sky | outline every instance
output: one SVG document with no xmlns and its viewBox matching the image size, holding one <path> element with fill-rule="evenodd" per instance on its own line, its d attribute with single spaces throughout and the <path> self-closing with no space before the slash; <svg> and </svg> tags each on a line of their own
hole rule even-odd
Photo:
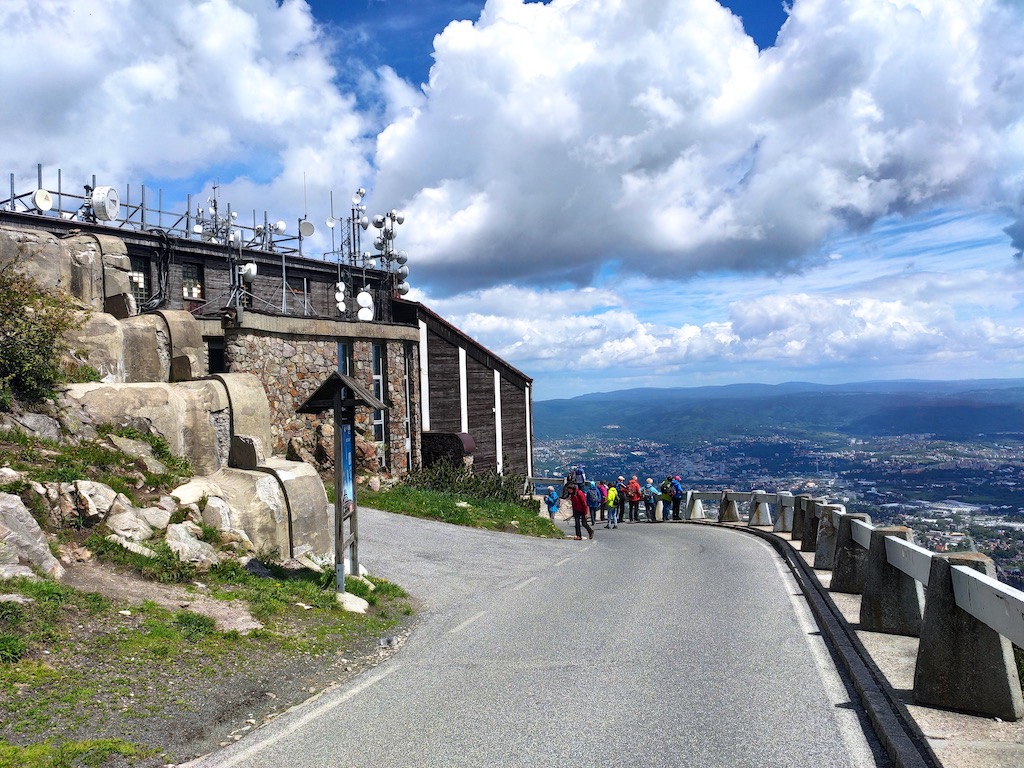
<svg viewBox="0 0 1024 768">
<path fill-rule="evenodd" d="M 161 191 L 165 210 L 184 210 L 187 194 L 204 201 L 216 184 L 220 201 L 293 222 L 306 215 L 318 228 L 304 249 L 316 258 L 332 248 L 326 216 L 345 216 L 352 191 L 363 186 L 368 212 L 404 211 L 396 245 L 409 252 L 411 299 L 420 300 L 530 377 L 538 400 L 642 386 L 1024 377 L 1024 4 L 1014 0 L 678 0 L 61 0 L 4 0 L 0 3 L 1 171 L 15 176 L 18 193 L 34 189 L 38 162 L 44 165 L 44 186 L 55 188 L 58 168 L 66 190 L 87 181 Z"/>
</svg>

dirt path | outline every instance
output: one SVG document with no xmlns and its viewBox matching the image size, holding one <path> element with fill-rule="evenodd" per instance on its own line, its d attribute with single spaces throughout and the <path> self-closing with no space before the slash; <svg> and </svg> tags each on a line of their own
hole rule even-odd
<svg viewBox="0 0 1024 768">
<path fill-rule="evenodd" d="M 148 600 L 170 611 L 188 610 L 213 618 L 219 631 L 235 630 L 243 634 L 262 627 L 261 623 L 254 619 L 243 602 L 218 600 L 197 592 L 198 586 L 191 589 L 178 585 L 167 585 L 145 580 L 132 574 L 92 563 L 77 563 L 67 567 L 64 583 L 81 591 L 91 592 L 140 605 Z"/>
</svg>

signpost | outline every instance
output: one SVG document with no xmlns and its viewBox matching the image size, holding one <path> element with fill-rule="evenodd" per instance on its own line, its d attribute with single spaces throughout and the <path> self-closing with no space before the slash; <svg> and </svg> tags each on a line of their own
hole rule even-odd
<svg viewBox="0 0 1024 768">
<path fill-rule="evenodd" d="M 336 586 L 339 597 L 345 593 L 345 553 L 348 549 L 351 574 L 359 576 L 358 529 L 358 513 L 355 490 L 355 406 L 363 406 L 376 410 L 386 409 L 385 405 L 351 377 L 336 371 L 297 409 L 297 413 L 319 414 L 333 409 L 334 427 L 334 460 L 335 522 L 334 527 Z"/>
</svg>

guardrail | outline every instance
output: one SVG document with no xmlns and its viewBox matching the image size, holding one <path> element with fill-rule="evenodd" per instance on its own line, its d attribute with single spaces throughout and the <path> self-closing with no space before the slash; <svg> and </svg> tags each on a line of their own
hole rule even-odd
<svg viewBox="0 0 1024 768">
<path fill-rule="evenodd" d="M 912 530 L 903 526 L 873 526 L 867 514 L 847 513 L 844 506 L 809 494 L 723 491 L 691 491 L 687 493 L 686 520 L 706 520 L 705 502 L 717 502 L 719 522 L 741 523 L 791 533 L 792 544 L 804 552 L 813 552 L 813 568 L 832 571 L 830 591 L 861 594 L 860 629 L 919 637 L 913 692 L 915 703 L 1012 720 L 1024 718 L 1024 700 L 1012 645 L 1024 648 L 1024 592 L 998 582 L 993 560 L 977 552 L 933 553 L 914 543 Z M 746 505 L 746 519 L 741 513 L 740 504 Z"/>
</svg>

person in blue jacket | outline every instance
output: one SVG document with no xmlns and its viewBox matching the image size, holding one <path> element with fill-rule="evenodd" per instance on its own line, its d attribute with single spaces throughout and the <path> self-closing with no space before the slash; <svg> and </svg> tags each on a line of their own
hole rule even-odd
<svg viewBox="0 0 1024 768">
<path fill-rule="evenodd" d="M 547 506 L 548 512 L 551 520 L 554 521 L 555 515 L 559 510 L 560 495 L 555 490 L 553 486 L 548 486 L 547 488 L 548 494 L 544 497 L 544 501 Z"/>
<path fill-rule="evenodd" d="M 672 520 L 681 520 L 680 513 L 680 506 L 682 501 L 685 496 L 685 491 L 682 485 L 680 476 L 675 476 L 672 481 L 670 487 L 670 493 L 672 501 Z"/>
</svg>

